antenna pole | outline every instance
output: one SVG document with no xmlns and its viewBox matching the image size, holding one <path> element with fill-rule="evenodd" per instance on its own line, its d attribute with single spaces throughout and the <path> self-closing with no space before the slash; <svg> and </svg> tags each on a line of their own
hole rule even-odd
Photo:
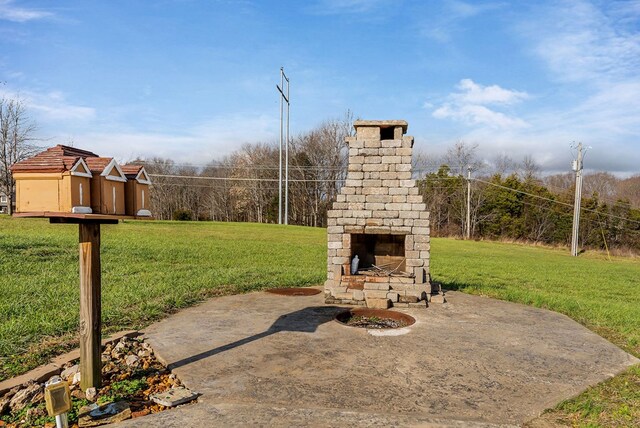
<svg viewBox="0 0 640 428">
<path fill-rule="evenodd" d="M 578 151 L 577 159 L 574 164 L 574 169 L 576 173 L 575 200 L 574 204 L 573 227 L 572 234 L 571 255 L 575 257 L 578 255 L 578 237 L 580 217 L 582 187 L 583 153 L 582 142 L 577 145 Z"/>
</svg>

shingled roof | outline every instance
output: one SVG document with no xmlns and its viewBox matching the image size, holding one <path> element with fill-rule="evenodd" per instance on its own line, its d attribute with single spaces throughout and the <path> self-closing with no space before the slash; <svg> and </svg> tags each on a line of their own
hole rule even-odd
<svg viewBox="0 0 640 428">
<path fill-rule="evenodd" d="M 32 157 L 16 163 L 11 168 L 11 172 L 63 172 L 71 170 L 80 158 L 89 159 L 97 157 L 96 153 L 72 147 L 61 145 L 57 145 L 40 153 Z"/>
</svg>

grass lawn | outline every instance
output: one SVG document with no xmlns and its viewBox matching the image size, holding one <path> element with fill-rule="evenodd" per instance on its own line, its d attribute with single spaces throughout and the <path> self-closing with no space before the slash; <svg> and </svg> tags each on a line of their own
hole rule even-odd
<svg viewBox="0 0 640 428">
<path fill-rule="evenodd" d="M 257 224 L 139 221 L 129 221 L 116 225 L 102 225 L 102 250 L 103 324 L 105 332 L 129 328 L 141 328 L 167 314 L 211 296 L 243 292 L 271 287 L 312 285 L 323 283 L 326 267 L 326 233 L 324 229 Z M 577 258 L 569 257 L 569 251 L 513 244 L 432 239 L 432 276 L 445 287 L 547 308 L 564 313 L 635 355 L 640 357 L 640 260 L 616 258 L 611 262 L 599 254 L 586 253 Z M 42 219 L 14 219 L 0 215 L 0 380 L 23 372 L 42 363 L 49 357 L 77 344 L 78 312 L 78 227 L 74 225 L 52 225 Z M 567 423 L 588 426 L 629 426 L 628 421 L 640 420 L 640 367 L 636 367 L 564 404 L 546 416 Z"/>
</svg>

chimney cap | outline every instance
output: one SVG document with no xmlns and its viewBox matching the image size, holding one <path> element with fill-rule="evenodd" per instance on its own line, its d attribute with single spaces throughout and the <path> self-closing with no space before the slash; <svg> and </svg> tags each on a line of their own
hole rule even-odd
<svg viewBox="0 0 640 428">
<path fill-rule="evenodd" d="M 407 132 L 408 123 L 404 120 L 356 120 L 353 124 L 354 128 L 356 129 L 360 127 L 372 127 L 387 128 L 392 127 L 401 126 L 403 130 L 403 134 Z"/>
</svg>

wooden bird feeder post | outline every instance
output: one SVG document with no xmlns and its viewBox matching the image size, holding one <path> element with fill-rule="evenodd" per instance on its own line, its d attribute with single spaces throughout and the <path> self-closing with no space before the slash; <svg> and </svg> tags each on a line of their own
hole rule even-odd
<svg viewBox="0 0 640 428">
<path fill-rule="evenodd" d="M 89 151 L 62 145 L 57 145 L 11 166 L 11 170 L 16 183 L 16 208 L 15 217 L 33 217 L 48 218 L 50 223 L 79 224 L 80 324 L 80 359 L 81 387 L 83 391 L 92 387 L 99 388 L 101 384 L 101 292 L 100 224 L 117 224 L 119 219 L 152 218 L 145 206 L 145 191 L 152 184 L 143 166 L 129 164 L 122 167 L 111 157 L 101 157 Z"/>
</svg>

